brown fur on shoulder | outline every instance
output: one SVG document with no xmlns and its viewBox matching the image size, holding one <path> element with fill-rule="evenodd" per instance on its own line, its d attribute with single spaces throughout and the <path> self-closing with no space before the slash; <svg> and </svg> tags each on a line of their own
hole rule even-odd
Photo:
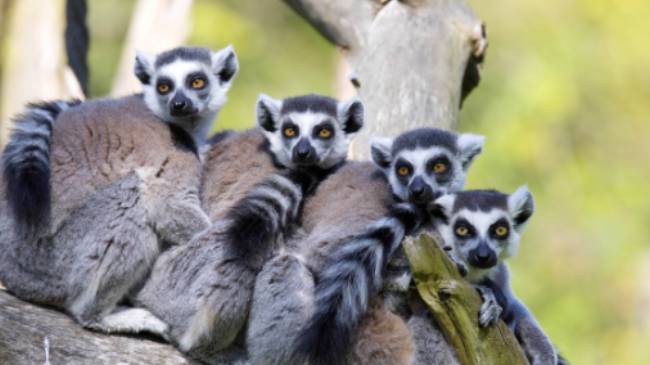
<svg viewBox="0 0 650 365">
<path fill-rule="evenodd" d="M 245 196 L 253 187 L 278 169 L 274 164 L 270 154 L 264 151 L 265 139 L 260 129 L 255 128 L 243 132 L 237 133 L 214 145 L 207 151 L 204 157 L 205 168 L 202 178 L 202 191 L 201 196 L 204 209 L 212 221 L 222 219 L 230 208 Z"/>
<path fill-rule="evenodd" d="M 351 350 L 350 357 L 350 363 L 356 365 L 363 365 L 367 364 L 380 365 L 407 365 L 412 363 L 414 348 L 411 332 L 402 318 L 384 308 L 381 302 L 377 301 L 370 309 L 361 322 L 356 335 L 356 340 Z"/>
</svg>

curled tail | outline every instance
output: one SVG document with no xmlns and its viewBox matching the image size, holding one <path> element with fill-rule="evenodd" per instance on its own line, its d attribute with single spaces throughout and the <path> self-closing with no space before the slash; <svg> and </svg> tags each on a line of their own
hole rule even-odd
<svg viewBox="0 0 650 365">
<path fill-rule="evenodd" d="M 247 265 L 256 269 L 260 269 L 265 260 L 272 251 L 274 244 L 279 237 L 299 219 L 299 213 L 305 193 L 311 190 L 316 183 L 316 179 L 313 175 L 296 171 L 289 171 L 271 175 L 252 189 L 238 204 L 229 211 L 227 218 L 231 223 L 226 234 L 228 238 L 229 248 L 234 256 L 244 261 Z"/>
<path fill-rule="evenodd" d="M 25 113 L 14 119 L 15 125 L 9 142 L 5 148 L 2 159 L 6 198 L 17 228 L 18 232 L 26 235 L 33 234 L 48 223 L 50 215 L 50 162 L 49 157 L 53 123 L 61 112 L 80 103 L 77 99 L 73 101 L 59 101 L 29 104 Z"/>
<path fill-rule="evenodd" d="M 307 361 L 311 364 L 343 364 L 352 339 L 352 333 L 367 310 L 370 297 L 381 287 L 382 273 L 388 259 L 400 245 L 404 237 L 417 225 L 418 219 L 417 211 L 410 204 L 397 204 L 392 207 L 389 215 L 376 221 L 362 234 L 343 244 L 333 255 L 324 269 L 318 276 L 318 281 L 315 291 L 315 312 L 299 336 L 296 346 L 297 362 Z"/>
</svg>

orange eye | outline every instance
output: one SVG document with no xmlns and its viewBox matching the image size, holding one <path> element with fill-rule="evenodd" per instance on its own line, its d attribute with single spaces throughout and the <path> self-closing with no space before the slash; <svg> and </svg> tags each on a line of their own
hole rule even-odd
<svg viewBox="0 0 650 365">
<path fill-rule="evenodd" d="M 205 80 L 198 78 L 192 81 L 191 87 L 194 89 L 200 89 L 204 87 L 205 85 Z"/>
<path fill-rule="evenodd" d="M 164 94 L 170 91 L 170 87 L 168 84 L 162 83 L 157 86 L 157 89 L 159 93 Z"/>
<path fill-rule="evenodd" d="M 397 171 L 400 176 L 406 176 L 410 174 L 410 168 L 409 168 L 405 166 L 400 166 Z"/>
<path fill-rule="evenodd" d="M 439 162 L 434 165 L 434 172 L 437 173 L 442 173 L 446 171 L 447 169 L 447 165 L 441 162 Z"/>
<path fill-rule="evenodd" d="M 456 236 L 457 235 L 463 237 L 467 236 L 469 232 L 468 228 L 464 226 L 460 226 L 455 229 Z"/>
<path fill-rule="evenodd" d="M 326 139 L 330 138 L 332 134 L 331 130 L 325 128 L 320 130 L 319 135 L 320 138 Z"/>
<path fill-rule="evenodd" d="M 296 134 L 296 133 L 295 129 L 291 127 L 286 127 L 288 128 L 284 128 L 283 132 L 285 136 L 290 138 L 295 136 Z"/>
<path fill-rule="evenodd" d="M 496 228 L 494 232 L 495 232 L 496 236 L 501 237 L 503 237 L 507 235 L 509 231 L 508 228 L 507 228 L 503 226 L 500 226 Z"/>
</svg>

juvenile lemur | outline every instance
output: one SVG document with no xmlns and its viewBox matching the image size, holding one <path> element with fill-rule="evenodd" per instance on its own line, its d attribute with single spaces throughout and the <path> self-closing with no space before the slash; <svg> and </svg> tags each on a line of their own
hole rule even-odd
<svg viewBox="0 0 650 365">
<path fill-rule="evenodd" d="M 137 297 L 137 302 L 168 324 L 168 337 L 183 351 L 194 357 L 217 364 L 231 349 L 246 323 L 254 284 L 257 273 L 272 254 L 280 248 L 280 244 L 299 218 L 302 199 L 313 190 L 315 184 L 340 167 L 345 160 L 350 139 L 363 125 L 363 106 L 358 100 L 340 102 L 317 94 L 278 100 L 262 95 L 257 102 L 257 123 L 260 128 L 229 136 L 213 146 L 206 154 L 206 175 L 203 187 L 204 202 L 215 222 L 211 228 L 184 246 L 176 247 L 162 254 L 156 262 L 150 278 Z"/>
<path fill-rule="evenodd" d="M 403 320 L 379 305 L 376 290 L 380 289 L 383 269 L 389 256 L 396 250 L 405 233 L 414 227 L 419 219 L 419 211 L 440 193 L 462 189 L 467 170 L 473 159 L 482 149 L 483 137 L 469 134 L 460 134 L 429 128 L 408 132 L 392 140 L 385 139 L 372 144 L 373 160 L 380 170 L 368 163 L 352 162 L 343 167 L 320 185 L 315 195 L 306 202 L 303 214 L 303 228 L 306 233 L 291 243 L 296 250 L 278 256 L 265 265 L 256 282 L 247 336 L 247 347 L 252 364 L 283 364 L 287 363 L 334 364 L 346 363 L 409 364 L 413 349 L 409 332 Z"/>
<path fill-rule="evenodd" d="M 434 213 L 442 218 L 442 223 L 438 225 L 438 230 L 443 240 L 445 247 L 456 260 L 464 264 L 467 270 L 466 279 L 477 286 L 485 301 L 478 318 L 481 325 L 486 326 L 500 318 L 504 320 L 517 337 L 531 365 L 558 365 L 558 356 L 554 347 L 549 339 L 528 309 L 514 294 L 510 285 L 509 272 L 505 260 L 515 255 L 519 246 L 520 236 L 525 226 L 534 212 L 534 201 L 532 195 L 524 185 L 510 195 L 491 190 L 472 190 L 443 195 L 432 204 Z"/>
<path fill-rule="evenodd" d="M 118 303 L 143 282 L 159 252 L 168 245 L 182 244 L 209 226 L 210 220 L 200 206 L 199 189 L 201 170 L 197 150 L 214 117 L 225 101 L 227 92 L 238 68 L 235 52 L 229 47 L 214 53 L 201 48 L 179 48 L 151 57 L 139 55 L 136 60 L 135 73 L 143 83 L 144 94 L 120 98 L 67 103 L 57 102 L 30 105 L 25 114 L 16 119 L 15 129 L 3 155 L 4 182 L 0 185 L 6 201 L 0 205 L 0 281 L 17 296 L 23 299 L 64 309 L 83 326 L 104 331 L 120 329 L 124 318 L 138 316 L 140 322 L 161 329 L 163 324 L 144 311 L 112 313 Z"/>
</svg>

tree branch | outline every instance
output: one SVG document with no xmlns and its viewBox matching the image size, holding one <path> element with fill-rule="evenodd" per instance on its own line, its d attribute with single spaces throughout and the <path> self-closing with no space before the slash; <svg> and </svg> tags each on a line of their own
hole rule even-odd
<svg viewBox="0 0 650 365">
<path fill-rule="evenodd" d="M 0 349 L 0 364 L 44 364 L 46 359 L 44 342 L 47 337 L 49 344 L 49 361 L 53 364 L 140 364 L 199 365 L 199 363 L 188 359 L 171 346 L 141 337 L 132 337 L 113 335 L 106 335 L 85 330 L 61 312 L 36 306 L 17 299 L 3 290 L 0 290 Z"/>
<path fill-rule="evenodd" d="M 478 364 L 495 364 L 526 365 L 528 362 L 514 335 L 502 321 L 487 327 L 481 327 L 478 323 L 478 314 L 481 303 L 481 299 L 474 287 L 463 279 L 454 265 L 436 242 L 440 241 L 440 237 L 423 234 L 418 239 L 408 237 L 403 244 L 410 263 L 419 294 L 433 313 L 440 329 L 450 345 L 454 348 L 461 364 L 467 365 Z"/>
</svg>

